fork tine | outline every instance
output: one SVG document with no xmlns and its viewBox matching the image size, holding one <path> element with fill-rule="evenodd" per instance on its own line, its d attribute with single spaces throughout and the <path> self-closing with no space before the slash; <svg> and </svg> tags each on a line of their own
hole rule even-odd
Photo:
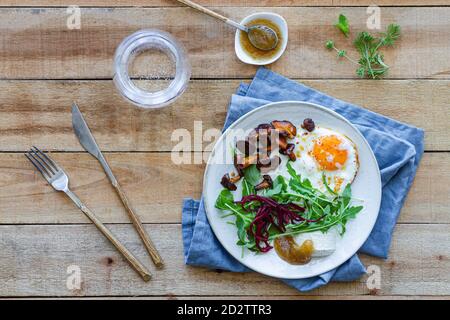
<svg viewBox="0 0 450 320">
<path fill-rule="evenodd" d="M 28 154 L 34 161 L 44 172 L 50 179 L 53 175 L 53 172 L 49 170 L 47 166 L 38 158 L 37 158 L 35 154 L 30 151 L 28 151 Z"/>
<path fill-rule="evenodd" d="M 53 167 L 57 172 L 60 169 L 58 165 L 51 159 L 51 157 L 46 154 L 40 150 L 40 149 L 35 146 L 32 147 L 41 154 Z"/>
<path fill-rule="evenodd" d="M 55 173 L 51 167 L 49 165 L 36 151 L 32 150 L 31 149 L 30 154 L 41 166 L 42 167 L 44 167 L 49 174 L 51 176 L 55 174 Z"/>
<path fill-rule="evenodd" d="M 46 169 L 40 167 L 40 163 L 34 159 L 29 152 L 24 154 L 27 158 L 33 165 L 41 174 L 47 181 L 50 177 L 46 171 L 43 171 Z"/>
<path fill-rule="evenodd" d="M 36 155 L 51 172 L 53 174 L 55 174 L 58 170 L 57 166 L 56 165 L 53 160 L 52 160 L 46 155 L 37 148 L 38 147 L 33 146 L 31 149 Z"/>
</svg>

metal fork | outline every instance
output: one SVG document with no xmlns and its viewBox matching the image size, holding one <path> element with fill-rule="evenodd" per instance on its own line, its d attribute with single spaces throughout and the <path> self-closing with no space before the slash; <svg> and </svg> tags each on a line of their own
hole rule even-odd
<svg viewBox="0 0 450 320">
<path fill-rule="evenodd" d="M 126 259 L 130 264 L 140 275 L 145 281 L 149 281 L 151 278 L 151 274 L 133 254 L 122 244 L 119 241 L 113 234 L 94 214 L 91 210 L 84 205 L 81 201 L 69 188 L 69 180 L 68 176 L 60 166 L 47 155 L 39 150 L 38 148 L 33 146 L 25 155 L 28 159 L 42 175 L 55 190 L 64 192 L 76 205 L 96 226 L 103 234 L 116 248 Z"/>
</svg>

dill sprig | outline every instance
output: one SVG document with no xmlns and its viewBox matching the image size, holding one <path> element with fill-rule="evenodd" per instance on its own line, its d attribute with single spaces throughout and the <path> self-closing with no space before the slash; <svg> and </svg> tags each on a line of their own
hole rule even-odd
<svg viewBox="0 0 450 320">
<path fill-rule="evenodd" d="M 345 58 L 349 61 L 357 65 L 356 74 L 362 78 L 366 77 L 374 79 L 379 79 L 388 72 L 390 67 L 385 63 L 383 54 L 379 50 L 379 48 L 392 46 L 399 38 L 401 33 L 400 26 L 396 24 L 390 24 L 387 28 L 386 32 L 381 33 L 377 38 L 367 31 L 359 32 L 353 42 L 353 44 L 360 56 L 358 60 L 353 59 L 348 56 L 346 51 L 336 48 L 334 41 L 330 40 L 326 41 L 326 48 L 337 51 L 338 57 Z"/>
</svg>

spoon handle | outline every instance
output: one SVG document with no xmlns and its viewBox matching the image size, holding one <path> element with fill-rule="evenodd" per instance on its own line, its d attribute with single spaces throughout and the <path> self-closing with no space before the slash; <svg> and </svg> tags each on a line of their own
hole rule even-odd
<svg viewBox="0 0 450 320">
<path fill-rule="evenodd" d="M 238 23 L 207 8 L 200 5 L 189 0 L 177 0 L 177 1 L 197 10 L 211 16 L 220 20 L 226 23 L 227 24 L 239 29 L 245 32 L 248 32 L 248 28 Z"/>
</svg>

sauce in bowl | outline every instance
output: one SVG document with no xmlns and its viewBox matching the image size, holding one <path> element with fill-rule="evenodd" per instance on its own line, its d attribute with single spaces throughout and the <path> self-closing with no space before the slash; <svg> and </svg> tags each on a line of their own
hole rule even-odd
<svg viewBox="0 0 450 320">
<path fill-rule="evenodd" d="M 246 32 L 239 31 L 239 41 L 244 51 L 253 58 L 259 60 L 259 59 L 263 60 L 271 58 L 278 54 L 282 47 L 282 35 L 280 29 L 273 21 L 267 19 L 259 18 L 251 21 L 245 24 L 248 27 L 258 25 L 264 25 L 274 30 L 277 35 L 278 39 L 278 43 L 277 43 L 276 47 L 270 50 L 261 50 L 253 46 L 250 41 Z"/>
</svg>

